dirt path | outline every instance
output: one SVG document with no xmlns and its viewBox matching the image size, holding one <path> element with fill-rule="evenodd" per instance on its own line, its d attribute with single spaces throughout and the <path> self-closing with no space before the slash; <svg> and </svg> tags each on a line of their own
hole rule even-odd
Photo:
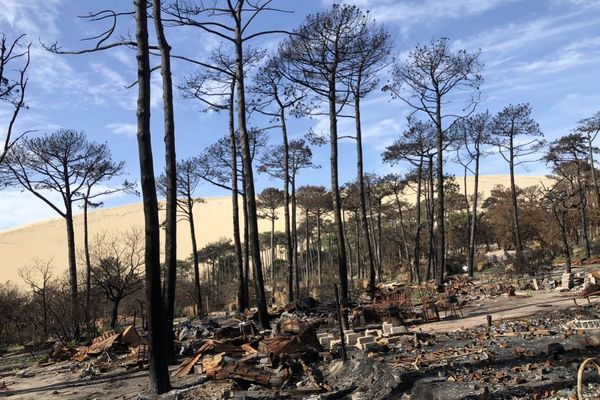
<svg viewBox="0 0 600 400">
<path fill-rule="evenodd" d="M 533 315 L 541 311 L 546 311 L 556 309 L 566 308 L 574 305 L 573 301 L 574 293 L 562 293 L 555 291 L 539 291 L 530 296 L 524 292 L 517 292 L 515 297 L 509 297 L 505 295 L 491 300 L 483 300 L 473 305 L 469 305 L 461 309 L 465 318 L 458 318 L 444 319 L 441 321 L 418 325 L 417 329 L 427 333 L 444 332 L 450 332 L 462 329 L 467 329 L 487 324 L 486 315 L 491 315 L 493 321 L 522 318 Z"/>
</svg>

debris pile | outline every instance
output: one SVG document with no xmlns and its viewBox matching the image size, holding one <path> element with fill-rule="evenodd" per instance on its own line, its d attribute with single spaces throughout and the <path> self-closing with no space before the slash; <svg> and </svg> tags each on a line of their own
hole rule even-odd
<svg viewBox="0 0 600 400">
<path fill-rule="evenodd" d="M 201 345 L 192 357 L 185 360 L 172 375 L 176 377 L 181 377 L 191 374 L 201 374 L 213 379 L 231 379 L 246 385 L 252 384 L 274 388 L 280 388 L 290 380 L 295 372 L 303 370 L 303 366 L 318 359 L 322 349 L 315 333 L 319 323 L 305 324 L 296 319 L 288 319 L 281 323 L 281 335 L 277 336 L 259 335 L 246 335 L 247 326 L 252 325 L 244 322 L 240 323 L 237 334 L 230 330 L 227 338 L 203 340 Z M 213 336 L 222 336 L 224 331 L 217 330 Z"/>
</svg>

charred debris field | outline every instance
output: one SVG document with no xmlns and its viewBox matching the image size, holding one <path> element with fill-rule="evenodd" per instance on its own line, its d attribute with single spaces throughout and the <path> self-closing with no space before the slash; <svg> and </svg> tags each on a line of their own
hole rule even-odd
<svg viewBox="0 0 600 400">
<path fill-rule="evenodd" d="M 341 339 L 336 300 L 307 298 L 269 309 L 272 330 L 261 330 L 256 327 L 256 312 L 236 313 L 215 312 L 202 319 L 177 320 L 174 326 L 178 363 L 169 370 L 174 390 L 159 396 L 145 395 L 148 359 L 146 333 L 139 325 L 123 325 L 123 329 L 107 332 L 95 338 L 86 346 L 71 347 L 57 341 L 5 352 L 0 359 L 0 396 L 18 399 L 39 398 L 90 399 L 94 398 L 131 399 L 145 398 L 178 399 L 522 399 L 576 399 L 578 387 L 584 399 L 595 399 L 600 391 L 600 376 L 593 363 L 580 371 L 581 364 L 588 359 L 597 357 L 600 350 L 600 304 L 595 301 L 600 289 L 600 275 L 595 266 L 582 266 L 574 269 L 573 287 L 562 286 L 562 274 L 549 271 L 542 277 L 530 278 L 482 276 L 476 280 L 458 275 L 448 282 L 445 294 L 440 296 L 432 285 L 379 284 L 374 301 L 366 293 L 346 306 L 351 323 Z"/>
<path fill-rule="evenodd" d="M 600 0 L 505 1 L 443 0 L 99 0 L 77 1 L 1 0 L 0 30 L 0 399 L 324 399 L 555 399 L 600 399 L 600 189 L 598 164 L 600 124 L 598 80 Z"/>
</svg>

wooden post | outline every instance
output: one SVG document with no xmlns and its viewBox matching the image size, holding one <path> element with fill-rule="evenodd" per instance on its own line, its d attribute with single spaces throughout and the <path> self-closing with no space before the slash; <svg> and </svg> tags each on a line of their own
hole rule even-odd
<svg viewBox="0 0 600 400">
<path fill-rule="evenodd" d="M 340 341 L 342 352 L 342 356 L 344 361 L 348 360 L 347 359 L 347 354 L 346 350 L 344 332 L 342 324 L 342 315 L 340 302 L 339 295 L 338 285 L 334 283 L 335 289 L 335 294 L 337 311 L 339 331 L 340 335 Z"/>
</svg>

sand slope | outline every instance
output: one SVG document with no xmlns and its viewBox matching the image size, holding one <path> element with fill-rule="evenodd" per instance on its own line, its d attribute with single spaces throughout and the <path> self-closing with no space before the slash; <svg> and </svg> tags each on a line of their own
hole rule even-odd
<svg viewBox="0 0 600 400">
<path fill-rule="evenodd" d="M 65 224 L 63 219 L 52 219 L 22 226 L 0 232 L 0 282 L 11 281 L 22 284 L 18 274 L 18 269 L 30 263 L 34 258 L 53 259 L 58 274 L 67 268 L 67 260 Z M 232 214 L 230 197 L 207 198 L 205 203 L 196 205 L 195 217 L 196 223 L 196 234 L 199 248 L 219 238 L 232 238 Z M 89 216 L 90 233 L 91 237 L 101 232 L 109 232 L 116 233 L 124 231 L 131 227 L 143 227 L 143 212 L 141 202 L 112 208 L 93 210 Z M 191 253 L 191 245 L 188 222 L 181 220 L 178 224 L 178 258 L 183 259 L 188 258 Z M 489 175 L 480 177 L 480 191 L 486 196 L 495 184 L 509 185 L 509 177 L 505 175 Z M 541 181 L 549 182 L 546 177 L 520 176 L 517 180 L 517 185 L 524 187 L 537 184 Z M 83 241 L 82 215 L 77 215 L 75 219 L 76 239 L 79 249 Z M 258 226 L 261 231 L 270 231 L 270 222 L 261 219 Z M 283 217 L 276 221 L 276 230 L 283 230 Z M 467 179 L 468 190 L 472 191 L 472 178 Z M 462 177 L 457 179 L 458 183 L 462 185 Z M 160 213 L 161 221 L 164 217 L 164 212 Z M 39 207 L 46 206 L 40 202 Z"/>
</svg>

